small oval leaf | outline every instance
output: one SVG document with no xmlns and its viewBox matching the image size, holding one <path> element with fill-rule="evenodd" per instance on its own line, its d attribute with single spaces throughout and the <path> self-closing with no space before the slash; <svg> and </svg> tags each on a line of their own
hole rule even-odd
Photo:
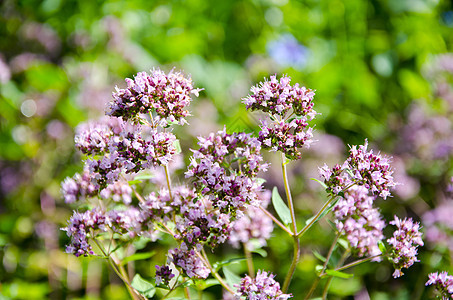
<svg viewBox="0 0 453 300">
<path fill-rule="evenodd" d="M 272 193 L 272 202 L 275 210 L 282 221 L 285 225 L 288 225 L 292 223 L 291 220 L 291 214 L 289 209 L 287 206 L 284 202 L 279 194 L 277 187 L 274 187 Z"/>
</svg>

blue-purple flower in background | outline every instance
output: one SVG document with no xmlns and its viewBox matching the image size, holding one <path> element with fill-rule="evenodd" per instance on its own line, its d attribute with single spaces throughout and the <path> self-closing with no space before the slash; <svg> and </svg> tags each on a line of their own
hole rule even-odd
<svg viewBox="0 0 453 300">
<path fill-rule="evenodd" d="M 268 42 L 266 46 L 267 52 L 272 59 L 278 64 L 283 67 L 291 67 L 295 69 L 299 70 L 305 67 L 309 54 L 309 50 L 304 46 L 299 43 L 293 35 L 286 33 L 281 36 L 277 39 Z"/>
</svg>

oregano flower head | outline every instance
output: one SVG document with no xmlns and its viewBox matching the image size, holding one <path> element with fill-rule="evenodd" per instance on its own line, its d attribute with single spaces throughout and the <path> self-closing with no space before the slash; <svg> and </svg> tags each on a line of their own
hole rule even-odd
<svg viewBox="0 0 453 300">
<path fill-rule="evenodd" d="M 285 294 L 281 291 L 280 286 L 278 282 L 274 280 L 275 275 L 272 274 L 265 271 L 258 270 L 255 278 L 251 278 L 250 276 L 246 275 L 241 281 L 239 285 L 235 285 L 237 288 L 237 292 L 235 295 L 235 299 L 241 299 L 242 295 L 246 297 L 246 299 L 263 300 L 286 300 L 293 297 L 291 294 Z"/>
<path fill-rule="evenodd" d="M 133 79 L 126 78 L 127 87 L 123 89 L 116 87 L 116 91 L 112 95 L 114 99 L 109 105 L 107 115 L 121 117 L 125 120 L 130 120 L 137 123 L 140 119 L 140 114 L 146 114 L 151 112 L 155 112 L 158 124 L 165 126 L 170 122 L 176 122 L 182 125 L 188 122 L 184 119 L 190 114 L 185 108 L 190 104 L 192 95 L 198 96 L 200 89 L 194 88 L 190 77 L 187 78 L 180 72 L 171 71 L 167 74 L 159 69 L 153 69 L 150 74 L 143 72 L 138 73 Z"/>
<path fill-rule="evenodd" d="M 275 75 L 270 77 L 270 80 L 266 80 L 251 88 L 252 94 L 242 99 L 247 109 L 252 111 L 259 110 L 269 114 L 271 122 L 265 120 L 261 120 L 259 139 L 262 143 L 264 149 L 269 149 L 272 151 L 281 151 L 289 159 L 301 159 L 301 154 L 297 149 L 304 147 L 308 148 L 311 144 L 313 135 L 312 132 L 313 128 L 309 126 L 308 122 L 314 119 L 317 113 L 313 108 L 313 104 L 314 91 L 298 84 L 290 85 L 291 78 L 287 76 L 282 76 L 279 81 Z"/>
<path fill-rule="evenodd" d="M 428 274 L 428 280 L 425 284 L 426 286 L 430 285 L 434 286 L 437 292 L 440 299 L 453 299 L 453 276 L 449 275 L 446 271 L 444 271 L 439 273 L 437 272 Z"/>
<path fill-rule="evenodd" d="M 391 247 L 389 251 L 389 258 L 393 263 L 395 270 L 392 277 L 397 278 L 403 275 L 401 268 L 408 268 L 414 264 L 412 263 L 420 261 L 416 258 L 418 246 L 423 246 L 424 244 L 421 238 L 422 234 L 419 230 L 421 225 L 410 218 L 406 218 L 402 220 L 395 216 L 394 215 L 394 220 L 388 223 L 396 226 L 397 228 L 393 234 L 393 237 L 387 240 Z"/>
</svg>

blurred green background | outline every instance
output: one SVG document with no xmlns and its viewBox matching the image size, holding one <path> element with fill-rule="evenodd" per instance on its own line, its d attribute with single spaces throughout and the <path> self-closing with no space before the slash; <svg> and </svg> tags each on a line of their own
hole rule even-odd
<svg viewBox="0 0 453 300">
<path fill-rule="evenodd" d="M 319 140 L 300 162 L 291 163 L 293 189 L 301 222 L 322 205 L 322 193 L 307 179 L 316 176 L 316 166 L 341 162 L 348 144 L 361 144 L 366 137 L 374 147 L 393 155 L 399 181 L 404 182 L 393 198 L 380 203 L 382 212 L 389 220 L 395 213 L 420 220 L 426 212 L 449 200 L 445 190 L 453 170 L 453 53 L 453 3 L 445 0 L 347 0 L 320 0 L 304 1 L 270 0 L 218 1 L 193 0 L 179 1 L 5 0 L 0 3 L 0 299 L 124 299 L 128 296 L 121 283 L 102 260 L 86 258 L 77 259 L 63 252 L 67 237 L 61 231 L 73 210 L 63 203 L 60 193 L 60 181 L 82 169 L 81 158 L 73 146 L 74 127 L 81 122 L 101 116 L 115 86 L 124 86 L 124 78 L 157 67 L 169 71 L 174 67 L 192 75 L 195 86 L 205 89 L 191 107 L 190 126 L 176 130 L 184 149 L 195 146 L 194 138 L 222 128 L 225 123 L 229 131 L 256 131 L 258 117 L 247 113 L 239 100 L 247 95 L 250 87 L 272 74 L 288 74 L 296 82 L 316 90 L 315 109 L 322 114 L 317 117 L 315 138 Z M 345 298 L 354 296 L 376 299 L 426 299 L 431 292 L 423 287 L 427 273 L 440 268 L 451 271 L 451 252 L 447 244 L 427 242 L 420 255 L 421 260 L 402 279 L 392 280 L 390 265 L 368 264 L 355 269 L 356 276 L 346 282 L 332 282 L 332 297 Z M 303 239 L 303 257 L 290 290 L 299 300 L 313 281 L 316 261 L 310 249 L 325 253 L 329 245 L 329 226 L 325 221 Z M 291 254 L 291 242 L 273 238 L 269 242 L 267 259 L 256 257 L 257 265 L 277 274 L 277 280 L 282 280 L 290 262 L 283 259 Z M 268 187 L 281 185 L 277 160 L 268 178 Z M 152 276 L 153 263 L 136 266 L 144 275 Z M 218 299 L 220 290 L 213 288 L 205 299 Z M 444 228 L 451 240 L 452 226 Z M 237 272 L 245 272 L 245 266 L 237 266 Z M 282 233 L 275 228 L 274 236 Z"/>
</svg>

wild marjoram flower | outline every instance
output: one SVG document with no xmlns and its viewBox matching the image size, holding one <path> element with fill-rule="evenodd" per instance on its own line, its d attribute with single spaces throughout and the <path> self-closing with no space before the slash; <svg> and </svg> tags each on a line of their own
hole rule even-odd
<svg viewBox="0 0 453 300">
<path fill-rule="evenodd" d="M 298 83 L 293 86 L 290 85 L 291 78 L 287 76 L 282 76 L 278 81 L 276 76 L 271 76 L 270 80 L 266 80 L 251 88 L 252 94 L 242 99 L 247 109 L 252 111 L 259 110 L 270 114 L 271 123 L 265 120 L 261 121 L 259 136 L 259 140 L 263 143 L 262 147 L 274 151 L 280 151 L 285 154 L 288 159 L 301 159 L 301 154 L 296 148 L 309 147 L 313 136 L 312 129 L 307 122 L 313 120 L 317 113 L 313 110 L 314 102 L 313 104 L 314 91 L 305 87 L 300 87 Z"/>
<path fill-rule="evenodd" d="M 341 165 L 336 165 L 330 170 L 326 164 L 323 167 L 319 168 L 320 174 L 328 188 L 328 191 L 334 194 L 338 194 L 354 184 L 363 185 L 374 195 L 378 195 L 384 199 L 390 196 L 390 189 L 397 185 L 392 176 L 393 171 L 390 165 L 390 158 L 384 155 L 379 154 L 374 154 L 372 150 L 368 151 L 368 142 L 366 139 L 364 145 L 356 146 L 352 146 L 349 152 L 349 156 L 345 162 Z"/>
<path fill-rule="evenodd" d="M 414 262 L 418 262 L 416 255 L 418 246 L 423 246 L 423 242 L 421 238 L 422 234 L 419 230 L 420 228 L 420 224 L 413 221 L 411 218 L 402 220 L 394 216 L 394 220 L 389 223 L 395 225 L 398 229 L 393 233 L 393 237 L 387 240 L 391 247 L 389 254 L 389 259 L 393 262 L 395 269 L 393 275 L 394 279 L 403 275 L 401 268 L 408 268 L 413 265 Z"/>
<path fill-rule="evenodd" d="M 446 271 L 444 271 L 439 274 L 438 272 L 428 274 L 428 280 L 425 284 L 426 286 L 430 285 L 434 285 L 435 288 L 438 294 L 438 295 L 442 300 L 453 299 L 453 276 L 449 275 Z"/>
<path fill-rule="evenodd" d="M 183 73 L 171 71 L 168 75 L 158 69 L 153 69 L 150 74 L 143 72 L 138 73 L 133 79 L 126 78 L 127 89 L 120 89 L 116 86 L 116 91 L 113 95 L 114 99 L 110 104 L 107 115 L 121 117 L 125 120 L 130 120 L 135 123 L 139 122 L 140 118 L 140 114 L 146 114 L 155 110 L 157 123 L 163 126 L 176 122 L 182 125 L 188 123 L 185 119 L 190 113 L 184 108 L 189 105 L 191 101 L 191 94 L 197 96 L 202 89 L 197 89 L 193 88 L 191 78 L 185 78 Z"/>
<path fill-rule="evenodd" d="M 118 239 L 128 242 L 140 236 L 155 242 L 164 233 L 171 235 L 177 246 L 168 251 L 165 265 L 156 265 L 155 282 L 160 288 L 168 289 L 168 293 L 193 281 L 205 279 L 212 275 L 236 299 L 264 300 L 275 299 L 285 300 L 293 296 L 287 292 L 300 257 L 300 237 L 309 228 L 336 197 L 340 197 L 333 209 L 338 233 L 346 237 L 354 254 L 380 261 L 378 243 L 383 239 L 382 230 L 385 224 L 378 210 L 373 205 L 377 196 L 387 199 L 394 184 L 389 158 L 367 150 L 368 143 L 351 147 L 349 157 L 342 166 L 319 168 L 330 198 L 312 222 L 299 232 L 285 166 L 287 161 L 302 158 L 298 148 L 310 146 L 313 128 L 307 125 L 317 114 L 313 109 L 314 92 L 297 84 L 290 86 L 290 77 L 282 76 L 278 81 L 276 75 L 251 89 L 252 94 L 242 100 L 249 109 L 269 113 L 270 119 L 261 121 L 261 130 L 257 138 L 245 133 L 227 133 L 226 129 L 200 138 L 185 175 L 189 183 L 172 186 L 167 166 L 177 152 L 176 137 L 167 127 L 174 124 L 187 124 L 185 117 L 190 116 L 186 107 L 200 90 L 193 87 L 191 79 L 173 71 L 167 74 L 160 70 L 152 70 L 150 75 L 142 71 L 132 79 L 126 79 L 127 87 L 123 89 L 116 88 L 107 112 L 110 117 L 99 121 L 82 124 L 76 130 L 75 145 L 87 158 L 83 172 L 63 181 L 61 189 L 66 202 L 78 204 L 84 200 L 90 201 L 91 208 L 83 212 L 75 211 L 64 229 L 71 240 L 65 251 L 78 256 L 94 255 L 93 241 L 125 284 L 133 298 L 147 299 L 135 290 L 123 265 L 110 246 Z M 259 270 L 255 278 L 250 277 L 254 272 L 250 250 L 257 246 L 264 246 L 273 229 L 273 221 L 294 240 L 294 255 L 281 290 L 271 273 Z M 282 171 L 291 220 L 291 230 L 265 209 L 271 194 L 263 190 L 262 181 L 256 175 L 267 170 L 268 166 L 261 155 L 261 148 L 282 152 Z M 396 218 L 390 224 L 397 225 L 397 230 L 388 241 L 390 250 L 386 253 L 395 265 L 394 278 L 402 275 L 401 268 L 407 268 L 416 261 L 417 247 L 423 244 L 418 224 L 409 219 L 401 220 Z M 212 250 L 228 241 L 236 248 L 243 242 L 249 272 L 234 289 L 224 281 L 217 271 L 218 266 L 211 264 L 205 249 Z M 164 167 L 167 186 L 150 189 L 134 175 L 155 167 Z M 430 274 L 430 284 L 438 284 L 438 280 Z M 323 276 L 331 255 L 330 251 L 322 272 Z M 308 295 L 316 288 L 317 280 Z M 99 202 L 91 201 L 95 197 L 99 197 Z M 145 190 L 149 191 L 147 195 L 140 195 Z"/>
<path fill-rule="evenodd" d="M 353 186 L 344 193 L 344 197 L 339 199 L 333 210 L 336 218 L 335 222 L 338 231 L 346 236 L 355 254 L 360 257 L 369 256 L 369 257 L 381 254 L 378 244 L 383 238 L 383 230 L 385 224 L 377 208 L 373 207 L 374 197 L 369 195 L 368 190 L 363 186 Z M 375 259 L 380 261 L 380 258 Z"/>
<path fill-rule="evenodd" d="M 240 285 L 236 285 L 237 288 L 236 299 L 241 299 L 241 296 L 245 296 L 246 299 L 255 300 L 286 300 L 293 297 L 291 294 L 284 294 L 280 289 L 280 284 L 273 279 L 274 275 L 270 273 L 263 271 L 259 270 L 257 273 L 255 278 L 252 278 L 248 275 L 241 279 Z"/>
</svg>

